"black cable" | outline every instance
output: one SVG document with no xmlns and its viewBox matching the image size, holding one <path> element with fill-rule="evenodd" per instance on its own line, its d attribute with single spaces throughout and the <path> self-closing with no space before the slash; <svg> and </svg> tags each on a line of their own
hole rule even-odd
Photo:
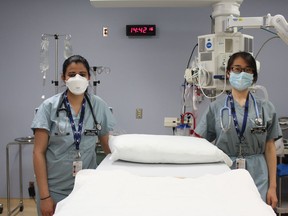
<svg viewBox="0 0 288 216">
<path fill-rule="evenodd" d="M 89 108 L 90 108 L 94 123 L 97 130 L 100 130 L 101 130 L 101 125 L 97 122 L 94 112 L 91 102 L 88 95 L 85 93 L 85 97 L 87 102 L 88 102 Z M 98 131 L 97 131 L 97 135 L 98 135 Z"/>
<path fill-rule="evenodd" d="M 198 45 L 198 44 L 197 42 L 193 48 L 187 63 L 186 69 L 188 69 L 193 55 L 195 50 Z M 183 93 L 182 98 L 185 104 L 185 97 L 184 99 L 185 92 L 185 88 L 187 83 L 185 78 L 184 80 L 183 87 Z M 185 114 L 185 109 L 184 112 Z"/>
<path fill-rule="evenodd" d="M 198 46 L 198 42 L 193 48 L 190 56 L 187 64 L 186 68 L 189 68 L 190 63 L 194 52 L 196 47 Z"/>
<path fill-rule="evenodd" d="M 262 45 L 257 53 L 254 58 L 257 59 L 258 56 L 260 52 L 266 43 L 273 39 L 278 38 L 280 37 L 278 36 L 274 36 L 270 38 L 265 41 Z"/>
<path fill-rule="evenodd" d="M 255 60 L 256 60 L 260 52 L 266 43 L 271 40 L 277 38 L 278 38 L 280 37 L 276 34 L 278 33 L 276 33 L 265 28 L 262 27 L 259 29 L 264 30 L 272 34 L 276 35 L 277 36 L 272 37 L 268 39 L 264 42 L 255 56 L 254 55 Z M 238 31 L 239 32 L 245 28 L 239 28 Z"/>
</svg>

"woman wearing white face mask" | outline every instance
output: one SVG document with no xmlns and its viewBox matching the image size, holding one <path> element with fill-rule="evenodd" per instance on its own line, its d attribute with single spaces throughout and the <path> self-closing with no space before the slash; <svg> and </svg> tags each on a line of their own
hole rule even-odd
<svg viewBox="0 0 288 216">
<path fill-rule="evenodd" d="M 215 140 L 215 145 L 229 155 L 234 162 L 233 168 L 243 168 L 248 170 L 254 180 L 263 200 L 268 204 L 275 208 L 278 202 L 276 192 L 276 153 L 274 141 L 278 139 L 282 136 L 274 106 L 270 101 L 258 98 L 250 93 L 248 88 L 257 81 L 257 70 L 255 60 L 251 54 L 246 52 L 234 53 L 228 60 L 227 69 L 227 76 L 233 90 L 228 94 L 226 98 L 219 99 L 210 104 L 208 108 L 202 117 L 195 131 L 198 136 L 205 138 L 211 142 Z M 228 115 L 228 110 L 231 110 L 231 116 Z M 231 120 L 229 125 L 229 119 Z"/>
<path fill-rule="evenodd" d="M 90 78 L 90 68 L 86 59 L 78 55 L 74 55 L 65 60 L 63 67 L 63 71 L 62 78 L 68 88 L 62 93 L 53 96 L 44 101 L 39 107 L 31 126 L 34 132 L 35 138 L 33 160 L 37 186 L 37 201 L 38 215 L 53 215 L 57 203 L 69 195 L 72 190 L 74 185 L 75 175 L 82 169 L 95 169 L 97 165 L 95 147 L 99 140 L 106 155 L 111 152 L 108 145 L 109 132 L 112 131 L 115 124 L 114 118 L 107 104 L 100 98 L 87 92 Z"/>
</svg>

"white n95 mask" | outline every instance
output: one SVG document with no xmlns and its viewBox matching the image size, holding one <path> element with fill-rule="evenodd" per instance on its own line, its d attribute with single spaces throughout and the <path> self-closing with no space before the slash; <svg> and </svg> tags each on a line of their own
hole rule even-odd
<svg viewBox="0 0 288 216">
<path fill-rule="evenodd" d="M 79 95 L 83 94 L 86 90 L 88 86 L 89 82 L 87 79 L 88 78 L 83 77 L 78 74 L 75 75 L 77 76 L 69 78 L 66 82 L 66 85 L 71 92 L 75 95 Z"/>
</svg>

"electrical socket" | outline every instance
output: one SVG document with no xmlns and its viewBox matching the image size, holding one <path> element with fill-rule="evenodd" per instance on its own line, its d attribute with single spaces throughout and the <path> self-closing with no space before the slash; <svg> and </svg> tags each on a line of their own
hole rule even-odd
<svg viewBox="0 0 288 216">
<path fill-rule="evenodd" d="M 141 108 L 137 108 L 136 111 L 136 119 L 142 119 L 143 115 L 143 109 Z"/>
<path fill-rule="evenodd" d="M 108 27 L 103 27 L 102 31 L 103 37 L 108 37 Z"/>
</svg>

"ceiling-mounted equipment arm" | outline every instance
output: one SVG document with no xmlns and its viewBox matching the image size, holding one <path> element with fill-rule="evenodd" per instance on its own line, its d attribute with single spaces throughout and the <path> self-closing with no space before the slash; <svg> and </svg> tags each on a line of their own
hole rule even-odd
<svg viewBox="0 0 288 216">
<path fill-rule="evenodd" d="M 274 15 L 271 20 L 271 24 L 276 30 L 279 37 L 288 45 L 288 24 L 284 16 L 280 15 Z"/>
<path fill-rule="evenodd" d="M 90 2 L 94 7 L 99 8 L 115 8 L 128 7 L 126 8 L 135 7 L 186 7 L 205 7 L 218 2 L 236 2 L 240 4 L 244 1 L 242 0 L 176 0 L 178 1 L 172 0 L 90 0 Z"/>
<path fill-rule="evenodd" d="M 232 32 L 236 30 L 234 29 L 240 27 L 245 28 L 268 28 L 272 27 L 276 30 L 279 37 L 288 45 L 288 24 L 286 20 L 283 16 L 279 14 L 274 16 L 269 15 L 268 13 L 267 16 L 261 17 L 237 17 L 231 16 L 227 17 L 227 18 L 224 25 L 224 31 L 227 32 Z"/>
</svg>

